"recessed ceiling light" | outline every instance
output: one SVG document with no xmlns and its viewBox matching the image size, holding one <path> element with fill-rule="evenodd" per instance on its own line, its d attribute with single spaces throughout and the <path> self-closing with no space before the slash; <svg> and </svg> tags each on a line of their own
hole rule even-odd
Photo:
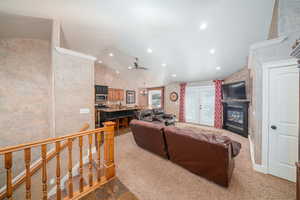
<svg viewBox="0 0 300 200">
<path fill-rule="evenodd" d="M 202 24 L 201 22 L 200 29 L 201 30 L 205 30 L 207 27 L 207 23 L 203 22 Z"/>
<path fill-rule="evenodd" d="M 154 51 L 150 48 L 148 48 L 147 51 L 148 53 L 152 53 Z"/>
<path fill-rule="evenodd" d="M 215 49 L 210 49 L 209 53 L 210 51 L 210 54 L 213 54 L 211 55 L 215 54 Z"/>
<path fill-rule="evenodd" d="M 133 68 L 130 66 L 127 68 L 130 70 Z"/>
<path fill-rule="evenodd" d="M 166 67 L 167 65 L 168 64 L 164 63 L 163 62 L 162 67 Z"/>
<path fill-rule="evenodd" d="M 174 77 L 178 76 L 175 74 L 170 75 L 173 77 Z"/>
<path fill-rule="evenodd" d="M 104 62 L 101 60 L 98 61 L 99 65 L 100 64 Z"/>
<path fill-rule="evenodd" d="M 113 53 L 109 53 L 109 56 L 112 57 L 115 55 Z"/>
<path fill-rule="evenodd" d="M 120 74 L 120 71 L 118 70 L 115 71 L 117 72 L 115 73 Z"/>
<path fill-rule="evenodd" d="M 218 66 L 217 65 L 216 70 L 221 70 L 221 68 L 222 67 Z"/>
</svg>

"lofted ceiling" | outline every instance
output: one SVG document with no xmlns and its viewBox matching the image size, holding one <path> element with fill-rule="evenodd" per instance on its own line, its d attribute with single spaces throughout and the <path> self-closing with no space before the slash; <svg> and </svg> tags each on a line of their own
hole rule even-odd
<svg viewBox="0 0 300 200">
<path fill-rule="evenodd" d="M 197 81 L 223 78 L 228 75 L 246 66 L 250 44 L 267 39 L 272 16 L 273 0 L 181 0 L 133 0 L 129 1 L 119 0 L 63 0 L 28 0 L 24 1 L 16 0 L 0 0 L 0 11 L 21 15 L 55 19 L 61 20 L 64 39 L 64 45 L 68 48 L 95 56 L 107 66 L 120 71 L 128 71 L 128 67 L 133 65 L 134 57 L 139 57 L 142 66 L 149 67 L 149 73 L 156 74 L 162 77 L 162 82 L 189 81 Z M 214 55 L 209 51 L 214 49 Z M 152 53 L 147 52 L 150 47 Z M 113 57 L 108 55 L 113 52 Z"/>
<path fill-rule="evenodd" d="M 0 12 L 0 39 L 3 38 L 20 38 L 18 37 L 27 38 L 35 38 L 43 40 L 46 40 L 51 41 L 52 20 L 26 16 L 28 17 L 17 15 L 11 14 L 4 12 Z"/>
</svg>

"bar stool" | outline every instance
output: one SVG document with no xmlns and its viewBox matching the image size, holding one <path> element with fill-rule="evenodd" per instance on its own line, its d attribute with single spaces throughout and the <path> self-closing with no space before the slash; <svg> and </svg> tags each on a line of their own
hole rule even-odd
<svg viewBox="0 0 300 200">
<path fill-rule="evenodd" d="M 123 117 L 125 118 L 121 118 L 120 121 L 119 126 L 124 127 L 122 128 L 127 128 L 128 126 L 128 117 Z"/>
</svg>

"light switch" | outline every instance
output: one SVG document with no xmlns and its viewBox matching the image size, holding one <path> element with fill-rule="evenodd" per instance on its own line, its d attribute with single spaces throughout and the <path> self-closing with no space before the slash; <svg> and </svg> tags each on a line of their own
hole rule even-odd
<svg viewBox="0 0 300 200">
<path fill-rule="evenodd" d="M 81 108 L 80 110 L 80 114 L 88 114 L 90 111 L 90 109 L 88 108 Z"/>
</svg>

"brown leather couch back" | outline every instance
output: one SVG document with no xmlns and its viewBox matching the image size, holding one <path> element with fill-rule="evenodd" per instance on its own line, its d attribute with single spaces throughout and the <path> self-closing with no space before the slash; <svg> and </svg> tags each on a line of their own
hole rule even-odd
<svg viewBox="0 0 300 200">
<path fill-rule="evenodd" d="M 216 136 L 216 135 L 196 133 L 190 130 L 175 128 L 177 127 L 165 127 L 164 131 L 168 148 L 169 157 L 171 161 L 187 169 L 192 172 L 208 179 L 220 185 L 227 187 L 229 183 L 232 173 L 234 166 L 234 162 L 232 152 L 231 142 L 232 142 L 230 138 L 223 136 Z"/>
<path fill-rule="evenodd" d="M 139 146 L 156 154 L 168 159 L 168 155 L 165 143 L 165 139 L 164 137 L 163 130 L 164 126 L 163 125 L 137 120 L 132 120 L 130 123 L 130 127 L 132 131 L 135 141 L 137 144 Z"/>
</svg>

